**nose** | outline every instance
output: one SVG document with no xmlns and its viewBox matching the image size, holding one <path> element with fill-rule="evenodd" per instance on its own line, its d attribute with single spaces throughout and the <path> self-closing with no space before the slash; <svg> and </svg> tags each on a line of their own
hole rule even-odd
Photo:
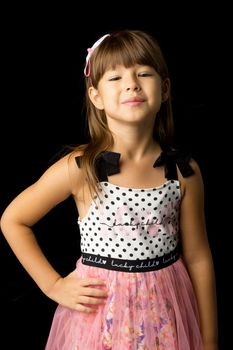
<svg viewBox="0 0 233 350">
<path fill-rule="evenodd" d="M 140 89 L 140 85 L 137 79 L 136 78 L 131 76 L 131 77 L 128 78 L 126 82 L 126 91 L 140 91 L 141 87 Z"/>
<path fill-rule="evenodd" d="M 134 86 L 128 86 L 126 90 L 129 91 L 140 91 L 140 87 L 136 85 Z"/>
</svg>

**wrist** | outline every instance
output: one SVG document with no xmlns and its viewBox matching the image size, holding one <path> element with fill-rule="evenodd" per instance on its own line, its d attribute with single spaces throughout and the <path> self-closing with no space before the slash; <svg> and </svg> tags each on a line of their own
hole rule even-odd
<svg viewBox="0 0 233 350">
<path fill-rule="evenodd" d="M 54 279 L 45 285 L 46 286 L 41 287 L 42 292 L 47 296 L 50 298 L 51 298 L 52 291 L 54 288 L 54 287 L 56 284 L 62 277 L 58 274 Z"/>
</svg>

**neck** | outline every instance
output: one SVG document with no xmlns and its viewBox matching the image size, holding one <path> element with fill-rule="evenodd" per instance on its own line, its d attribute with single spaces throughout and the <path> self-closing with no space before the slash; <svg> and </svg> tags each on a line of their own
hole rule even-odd
<svg viewBox="0 0 233 350">
<path fill-rule="evenodd" d="M 152 156 L 156 153 L 161 151 L 160 145 L 154 140 L 152 135 L 142 135 L 140 131 L 139 133 L 128 132 L 121 134 L 118 130 L 117 134 L 113 133 L 114 144 L 111 151 L 120 153 L 123 158 L 134 161 L 139 161 L 148 156 L 152 155 Z"/>
</svg>

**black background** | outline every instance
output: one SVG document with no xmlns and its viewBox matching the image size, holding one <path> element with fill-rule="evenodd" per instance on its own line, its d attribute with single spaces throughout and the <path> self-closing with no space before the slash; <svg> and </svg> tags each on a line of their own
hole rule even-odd
<svg viewBox="0 0 233 350">
<path fill-rule="evenodd" d="M 228 57 L 230 44 L 227 11 L 223 5 L 204 9 L 202 5 L 174 6 L 167 5 L 160 9 L 155 1 L 153 9 L 145 3 L 140 6 L 134 4 L 132 9 L 126 12 L 123 4 L 110 3 L 94 7 L 90 3 L 86 9 L 42 6 L 5 8 L 3 12 L 4 17 L 2 51 L 1 172 L 1 214 L 7 205 L 17 194 L 36 180 L 54 160 L 64 146 L 68 144 L 79 144 L 85 141 L 85 122 L 82 108 L 84 89 L 83 71 L 87 47 L 91 46 L 102 35 L 116 29 L 135 29 L 144 30 L 156 37 L 159 42 L 168 65 L 171 77 L 173 105 L 177 139 L 192 151 L 193 156 L 198 162 L 201 168 L 205 185 L 207 228 L 216 271 L 219 317 L 220 349 L 225 350 L 230 339 L 226 318 L 229 307 L 229 252 L 230 214 L 225 202 L 231 188 L 228 156 L 229 142 L 229 110 L 227 103 L 229 68 Z M 47 337 L 56 305 L 43 294 L 26 273 L 12 253 L 3 236 L 0 236 L 1 302 L 1 342 L 4 338 L 8 345 L 1 348 L 10 350 L 15 348 L 25 350 L 43 350 Z M 72 200 L 68 199 L 53 210 L 35 226 L 35 233 L 46 255 L 61 274 L 65 274 L 72 270 L 79 255 L 79 239 L 77 223 L 77 213 Z"/>
</svg>

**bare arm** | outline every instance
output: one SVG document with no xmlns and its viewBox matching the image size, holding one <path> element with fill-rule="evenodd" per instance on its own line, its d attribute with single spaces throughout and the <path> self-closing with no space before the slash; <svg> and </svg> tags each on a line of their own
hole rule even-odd
<svg viewBox="0 0 233 350">
<path fill-rule="evenodd" d="M 195 171 L 195 175 L 187 178 L 184 180 L 184 195 L 181 204 L 181 213 L 180 218 L 181 236 L 184 261 L 186 265 L 191 278 L 197 299 L 200 317 L 200 322 L 203 341 L 205 350 L 218 350 L 217 342 L 218 338 L 217 329 L 217 311 L 216 300 L 215 277 L 212 257 L 207 237 L 204 213 L 204 194 L 203 183 L 200 171 L 198 166 L 193 160 L 192 165 Z"/>
<path fill-rule="evenodd" d="M 61 278 L 60 274 L 53 268 L 39 246 L 31 227 L 50 211 L 55 206 L 69 197 L 72 193 L 71 183 L 68 168 L 68 155 L 54 164 L 43 174 L 39 180 L 16 197 L 5 210 L 1 219 L 1 229 L 6 239 L 20 262 L 42 291 L 52 299 L 66 306 L 77 309 L 77 304 L 80 311 L 91 311 L 78 303 L 78 301 L 89 303 L 96 303 L 94 298 L 90 301 L 86 295 L 94 294 L 93 288 L 89 291 L 82 288 L 91 284 L 104 284 L 97 280 L 90 280 L 78 282 L 77 275 L 72 273 L 65 278 Z M 96 295 L 101 295 L 99 290 Z"/>
</svg>

